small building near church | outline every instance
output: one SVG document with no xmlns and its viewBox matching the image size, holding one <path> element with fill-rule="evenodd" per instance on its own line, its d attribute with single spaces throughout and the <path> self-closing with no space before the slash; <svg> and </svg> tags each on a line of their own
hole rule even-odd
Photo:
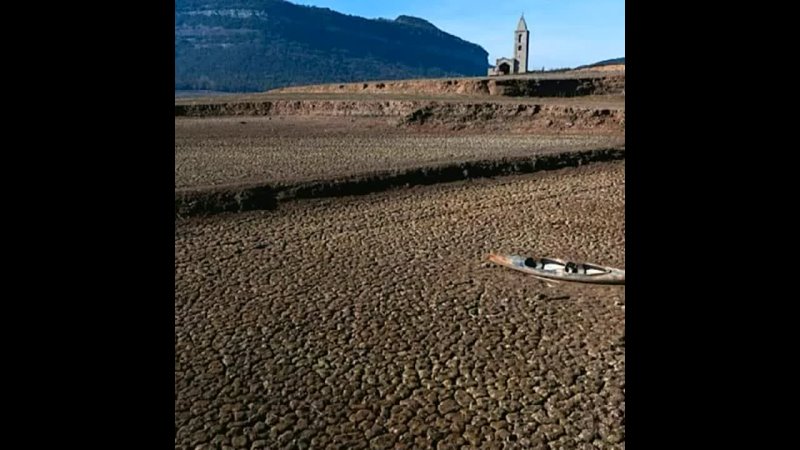
<svg viewBox="0 0 800 450">
<path fill-rule="evenodd" d="M 488 75 L 493 76 L 525 73 L 528 71 L 529 49 L 529 43 L 530 33 L 528 29 L 523 15 L 519 20 L 517 28 L 514 33 L 514 58 L 497 58 L 495 67 L 489 68 Z"/>
</svg>

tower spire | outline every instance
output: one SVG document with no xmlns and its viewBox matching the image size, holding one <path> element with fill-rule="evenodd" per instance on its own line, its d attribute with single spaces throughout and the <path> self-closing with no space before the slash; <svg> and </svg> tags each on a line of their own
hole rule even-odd
<svg viewBox="0 0 800 450">
<path fill-rule="evenodd" d="M 520 19 L 518 23 L 517 30 L 518 31 L 526 31 L 528 30 L 527 25 L 524 18 L 524 13 L 522 13 Z"/>
<path fill-rule="evenodd" d="M 517 28 L 514 34 L 514 53 L 515 67 L 512 73 L 526 73 L 527 71 L 529 56 L 529 43 L 530 33 L 522 13 Z"/>
</svg>

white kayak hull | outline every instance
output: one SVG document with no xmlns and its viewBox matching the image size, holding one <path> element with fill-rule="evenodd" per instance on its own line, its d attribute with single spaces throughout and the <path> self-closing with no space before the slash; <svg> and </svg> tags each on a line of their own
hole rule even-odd
<svg viewBox="0 0 800 450">
<path fill-rule="evenodd" d="M 553 258 L 541 258 L 537 259 L 515 255 L 509 255 L 489 254 L 488 259 L 496 264 L 540 278 L 548 280 L 600 284 L 625 284 L 625 271 L 620 269 L 586 263 L 575 263 Z"/>
</svg>

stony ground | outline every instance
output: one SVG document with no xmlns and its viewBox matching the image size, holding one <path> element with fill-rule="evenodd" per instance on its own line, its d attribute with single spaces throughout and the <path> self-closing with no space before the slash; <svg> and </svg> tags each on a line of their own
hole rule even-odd
<svg viewBox="0 0 800 450">
<path fill-rule="evenodd" d="M 566 106 L 617 109 L 625 109 L 625 96 L 619 95 L 596 95 L 572 97 L 551 97 L 495 96 L 472 94 L 425 94 L 403 93 L 330 93 L 296 92 L 287 93 L 269 92 L 267 93 L 241 93 L 237 94 L 217 93 L 208 95 L 198 94 L 193 95 L 185 93 L 175 98 L 175 105 L 208 104 L 238 102 L 258 102 L 288 100 L 295 101 L 323 101 L 327 100 L 346 101 L 414 101 L 425 102 L 432 101 L 452 103 L 478 103 L 560 105 Z"/>
<path fill-rule="evenodd" d="M 271 212 L 254 212 L 177 222 L 175 241 L 176 273 L 176 448 L 624 448 L 625 385 L 624 286 L 549 284 L 484 262 L 489 251 L 555 256 L 625 267 L 624 161 L 522 176 L 407 189 L 361 197 L 296 202 Z"/>
<path fill-rule="evenodd" d="M 269 117 L 175 118 L 175 142 L 176 188 L 183 188 L 262 181 L 292 181 L 350 175 L 379 170 L 390 170 L 437 163 L 525 155 L 570 149 L 574 150 L 624 145 L 624 135 L 594 134 L 541 134 L 519 133 L 420 132 L 397 128 L 395 118 L 277 116 Z"/>
</svg>

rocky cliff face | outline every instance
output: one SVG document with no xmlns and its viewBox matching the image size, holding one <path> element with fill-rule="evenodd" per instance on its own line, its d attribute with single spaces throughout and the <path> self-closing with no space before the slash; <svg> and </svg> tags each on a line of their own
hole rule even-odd
<svg viewBox="0 0 800 450">
<path fill-rule="evenodd" d="M 329 9 L 296 5 L 282 0 L 176 0 L 175 33 L 175 89 L 204 89 L 228 91 L 258 91 L 284 86 L 320 83 L 387 79 L 482 75 L 486 73 L 488 53 L 481 47 L 444 32 L 422 19 L 402 15 L 395 20 L 373 20 L 342 14 Z"/>
</svg>

